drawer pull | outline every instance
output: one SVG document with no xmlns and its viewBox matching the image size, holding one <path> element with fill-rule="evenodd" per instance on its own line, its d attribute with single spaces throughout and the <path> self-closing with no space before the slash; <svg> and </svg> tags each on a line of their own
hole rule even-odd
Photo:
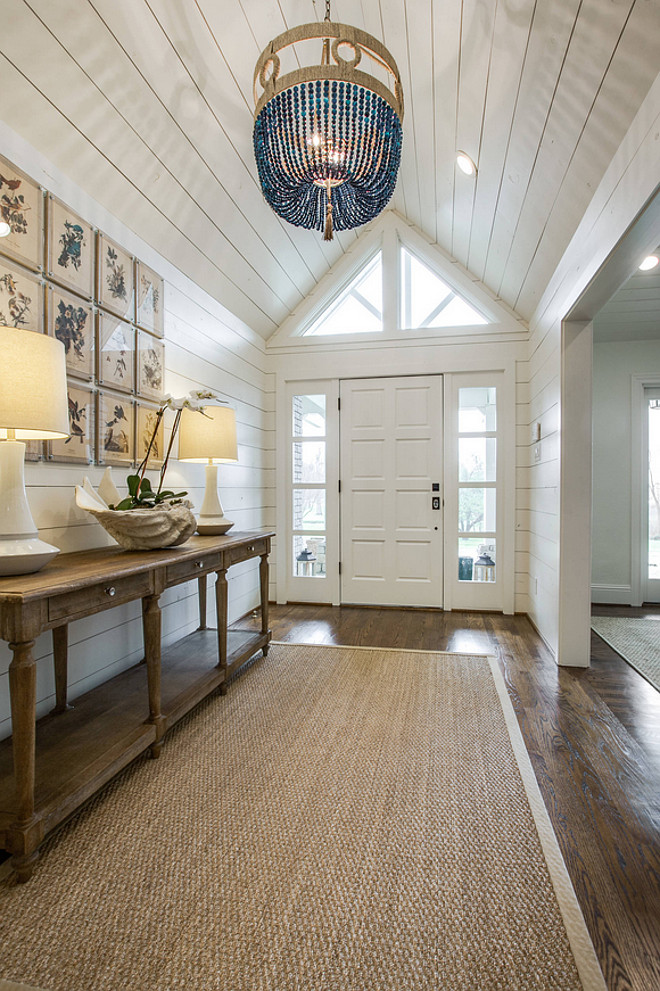
<svg viewBox="0 0 660 991">
<path fill-rule="evenodd" d="M 254 552 L 255 548 L 255 546 L 253 545 L 249 545 L 247 548 L 248 553 L 250 553 Z"/>
<path fill-rule="evenodd" d="M 196 566 L 198 569 L 202 569 L 204 566 L 204 562 L 202 561 L 199 561 L 195 562 Z"/>
<path fill-rule="evenodd" d="M 109 586 L 105 588 L 105 592 L 108 596 L 113 597 L 116 595 L 116 590 L 114 586 Z"/>
</svg>

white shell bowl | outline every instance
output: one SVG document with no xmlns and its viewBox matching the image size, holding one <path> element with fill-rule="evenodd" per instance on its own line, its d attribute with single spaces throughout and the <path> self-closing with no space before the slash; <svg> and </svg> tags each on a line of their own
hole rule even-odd
<svg viewBox="0 0 660 991">
<path fill-rule="evenodd" d="M 158 508 L 122 511 L 104 510 L 88 510 L 122 548 L 129 550 L 155 549 L 176 546 L 183 543 L 191 537 L 197 526 L 196 517 L 186 505 L 164 506 Z"/>
<path fill-rule="evenodd" d="M 165 503 L 157 508 L 121 511 L 111 510 L 85 477 L 83 486 L 76 486 L 76 502 L 78 507 L 90 513 L 117 542 L 123 548 L 129 550 L 148 550 L 176 546 L 183 543 L 191 537 L 197 526 L 197 521 L 187 502 L 174 505 Z"/>
</svg>

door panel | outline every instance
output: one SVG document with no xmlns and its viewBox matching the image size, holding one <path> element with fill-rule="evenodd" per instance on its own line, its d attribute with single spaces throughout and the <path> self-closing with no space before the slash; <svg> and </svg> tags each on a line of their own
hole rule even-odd
<svg viewBox="0 0 660 991">
<path fill-rule="evenodd" d="M 345 381 L 341 383 L 340 446 L 342 561 L 342 602 L 387 605 L 442 606 L 442 542 L 441 511 L 432 509 L 432 486 L 442 480 L 442 376 L 429 376 Z M 440 490 L 433 494 L 441 499 Z"/>
</svg>

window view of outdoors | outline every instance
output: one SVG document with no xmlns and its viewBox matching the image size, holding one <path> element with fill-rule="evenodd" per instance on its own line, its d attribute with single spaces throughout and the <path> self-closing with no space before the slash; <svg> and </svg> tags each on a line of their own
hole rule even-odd
<svg viewBox="0 0 660 991">
<path fill-rule="evenodd" d="M 648 437 L 649 471 L 648 530 L 649 541 L 648 550 L 648 579 L 660 580 L 660 398 L 648 400 Z"/>
<path fill-rule="evenodd" d="M 401 248 L 401 328 L 406 329 L 435 328 L 486 324 L 487 320 L 447 285 L 442 280 L 437 274 L 405 248 Z"/>
<path fill-rule="evenodd" d="M 382 332 L 382 257 L 380 251 L 375 258 L 362 270 L 353 282 L 321 315 L 306 332 L 305 336 L 309 335 L 314 336 L 376 332 Z"/>
<path fill-rule="evenodd" d="M 299 395 L 292 398 L 292 472 L 293 576 L 322 578 L 326 576 L 326 415 L 326 395 Z"/>
<path fill-rule="evenodd" d="M 496 388 L 459 388 L 458 426 L 459 430 L 458 452 L 459 466 L 458 516 L 458 576 L 460 581 L 482 582 L 496 580 L 496 471 L 497 441 L 494 435 L 496 428 Z"/>
</svg>

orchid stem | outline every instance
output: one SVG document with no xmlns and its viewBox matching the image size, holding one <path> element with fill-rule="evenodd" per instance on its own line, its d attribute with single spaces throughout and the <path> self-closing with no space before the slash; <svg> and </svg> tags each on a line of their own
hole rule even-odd
<svg viewBox="0 0 660 991">
<path fill-rule="evenodd" d="M 179 424 L 182 412 L 181 409 L 177 409 L 165 459 L 160 472 L 159 487 L 158 485 L 157 495 L 159 495 L 163 486 L 164 478 L 174 440 Z"/>
</svg>

